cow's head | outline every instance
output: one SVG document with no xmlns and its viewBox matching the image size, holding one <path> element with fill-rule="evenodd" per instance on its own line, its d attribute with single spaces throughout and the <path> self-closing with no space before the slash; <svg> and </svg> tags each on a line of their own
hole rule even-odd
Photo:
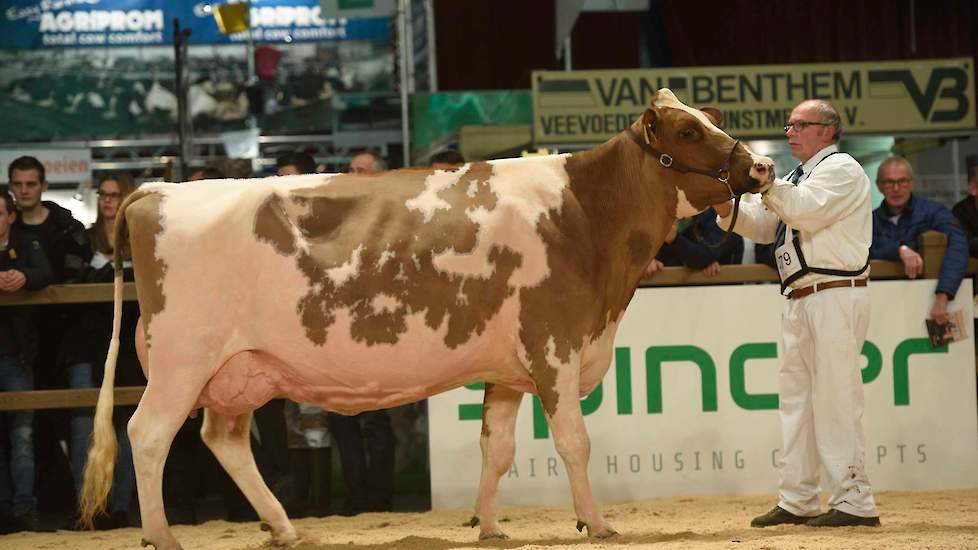
<svg viewBox="0 0 978 550">
<path fill-rule="evenodd" d="M 691 216 L 710 206 L 746 192 L 760 192 L 773 181 L 773 161 L 766 157 L 756 155 L 743 144 L 730 137 L 718 127 L 721 117 L 719 110 L 708 108 L 699 110 L 686 106 L 668 89 L 662 88 L 653 95 L 650 106 L 631 129 L 650 146 L 645 149 L 656 157 L 655 165 L 669 174 L 669 180 L 675 184 L 678 196 L 677 217 Z"/>
</svg>

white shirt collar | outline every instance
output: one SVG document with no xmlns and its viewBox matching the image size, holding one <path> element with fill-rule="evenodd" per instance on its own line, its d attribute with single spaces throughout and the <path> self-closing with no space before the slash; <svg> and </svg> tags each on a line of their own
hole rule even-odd
<svg viewBox="0 0 978 550">
<path fill-rule="evenodd" d="M 838 145 L 834 143 L 819 151 L 815 155 L 802 165 L 803 173 L 803 179 L 807 177 L 819 162 L 832 153 L 838 152 Z"/>
</svg>

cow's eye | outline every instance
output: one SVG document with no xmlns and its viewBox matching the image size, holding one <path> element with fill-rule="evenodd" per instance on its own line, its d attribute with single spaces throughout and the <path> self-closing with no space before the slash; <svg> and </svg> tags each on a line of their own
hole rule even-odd
<svg viewBox="0 0 978 550">
<path fill-rule="evenodd" d="M 684 140 L 692 140 L 697 137 L 698 133 L 695 129 L 689 128 L 682 128 L 679 133 L 679 137 Z"/>
</svg>

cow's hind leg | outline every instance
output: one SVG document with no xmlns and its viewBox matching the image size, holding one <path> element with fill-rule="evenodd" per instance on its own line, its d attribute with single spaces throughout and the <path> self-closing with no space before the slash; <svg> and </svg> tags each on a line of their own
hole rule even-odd
<svg viewBox="0 0 978 550">
<path fill-rule="evenodd" d="M 523 394 L 503 386 L 486 384 L 483 409 L 483 421 L 480 442 L 482 454 L 482 469 L 479 490 L 474 513 L 470 526 L 480 525 L 480 540 L 492 538 L 508 538 L 498 525 L 496 499 L 499 480 L 509 469 L 514 458 L 515 448 L 515 424 L 518 410 Z"/>
<path fill-rule="evenodd" d="M 230 417 L 218 413 L 208 408 L 205 412 L 204 421 L 201 431 L 202 438 L 254 508 L 263 522 L 263 529 L 272 530 L 272 544 L 286 546 L 294 544 L 299 539 L 282 506 L 269 489 L 259 473 L 255 463 L 250 444 L 250 435 L 251 413 Z"/>
<path fill-rule="evenodd" d="M 134 414 L 128 423 L 128 428 L 133 454 L 142 522 L 143 546 L 152 545 L 158 550 L 172 550 L 181 548 L 169 528 L 163 507 L 162 488 L 162 479 L 165 460 L 174 437 L 195 403 L 200 388 L 205 382 L 162 376 L 154 373 Z"/>
<path fill-rule="evenodd" d="M 556 382 L 538 380 L 538 387 L 552 387 L 552 391 L 543 391 L 540 395 L 548 424 L 551 430 L 556 450 L 562 458 L 567 470 L 578 520 L 577 530 L 587 527 L 589 537 L 601 539 L 618 534 L 602 517 L 592 493 L 588 476 L 587 469 L 590 454 L 590 441 L 579 402 L 580 386 L 579 378 L 580 366 L 572 362 L 555 369 L 557 373 Z"/>
</svg>

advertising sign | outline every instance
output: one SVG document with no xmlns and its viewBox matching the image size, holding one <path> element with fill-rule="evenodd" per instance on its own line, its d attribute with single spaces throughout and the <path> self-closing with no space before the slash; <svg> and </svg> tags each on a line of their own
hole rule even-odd
<svg viewBox="0 0 978 550">
<path fill-rule="evenodd" d="M 614 360 L 601 385 L 581 402 L 591 441 L 589 476 L 597 499 L 608 503 L 672 495 L 756 494 L 776 491 L 781 440 L 777 390 L 779 325 L 783 300 L 774 285 L 639 289 L 627 311 L 616 338 Z M 935 280 L 923 281 L 875 281 L 870 284 L 872 312 L 862 371 L 866 404 L 864 417 L 867 471 L 875 490 L 915 490 L 978 487 L 978 414 L 976 408 L 974 345 L 972 338 L 934 349 L 927 339 L 924 321 L 931 307 Z M 480 434 L 482 390 L 461 388 L 429 399 L 432 499 L 433 508 L 469 508 L 474 504 L 481 470 Z M 515 460 L 500 484 L 499 503 L 510 505 L 570 505 L 571 499 L 564 463 L 554 448 L 539 400 L 525 396 L 517 419 Z M 964 308 L 964 317 L 972 318 L 971 280 L 964 280 L 951 309 Z"/>
<path fill-rule="evenodd" d="M 771 65 L 587 71 L 536 71 L 532 79 L 535 141 L 540 144 L 591 143 L 605 141 L 631 124 L 649 105 L 651 96 L 660 88 L 669 88 L 686 104 L 697 107 L 712 106 L 724 112 L 723 128 L 734 137 L 768 137 L 781 134 L 792 108 L 804 99 L 830 100 L 840 112 L 845 132 L 857 134 L 975 129 L 974 66 L 971 58 L 823 64 Z"/>
<path fill-rule="evenodd" d="M 12 0 L 5 2 L 0 21 L 0 49 L 31 49 L 57 47 L 80 47 L 172 45 L 174 19 L 179 19 L 181 26 L 191 30 L 190 44 L 227 44 L 247 41 L 247 33 L 224 35 L 220 33 L 212 13 L 213 7 L 221 2 L 175 2 L 164 0 Z M 389 40 L 391 36 L 389 17 L 350 18 L 324 15 L 318 0 L 262 0 L 252 2 L 250 17 L 254 41 L 270 43 L 316 42 L 339 40 Z"/>
<path fill-rule="evenodd" d="M 3 182 L 7 183 L 9 163 L 24 155 L 36 157 L 44 166 L 46 180 L 51 183 L 71 183 L 75 184 L 91 180 L 91 151 L 87 148 L 40 148 L 36 149 L 10 149 L 0 150 L 0 172 Z"/>
</svg>

